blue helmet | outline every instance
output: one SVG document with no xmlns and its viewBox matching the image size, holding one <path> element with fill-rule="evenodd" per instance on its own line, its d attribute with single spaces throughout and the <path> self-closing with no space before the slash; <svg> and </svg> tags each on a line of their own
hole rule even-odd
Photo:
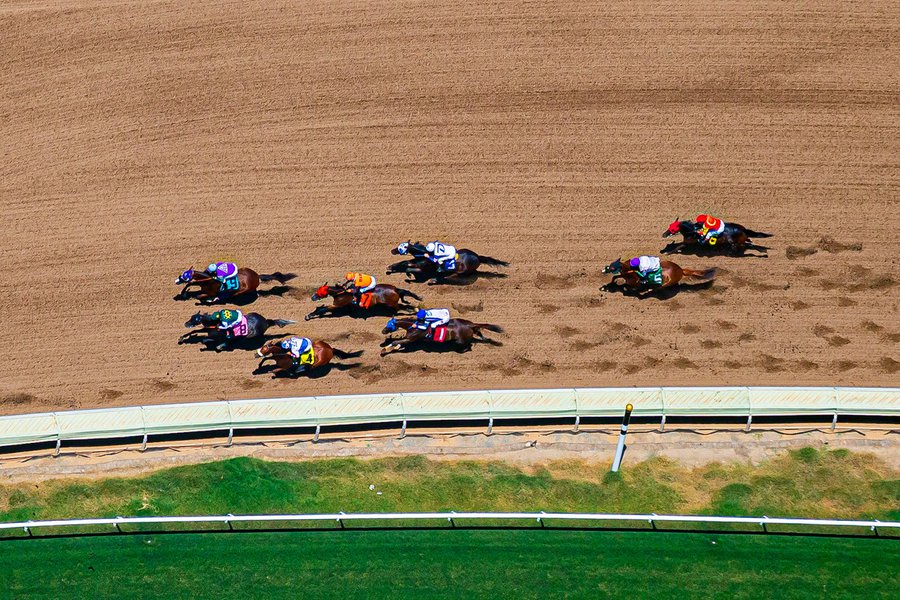
<svg viewBox="0 0 900 600">
<path fill-rule="evenodd" d="M 408 252 L 409 246 L 409 242 L 402 242 L 397 246 L 397 250 L 398 254 L 402 255 L 406 255 Z"/>
<path fill-rule="evenodd" d="M 396 328 L 397 322 L 395 318 L 390 318 L 386 325 L 386 329 L 389 333 L 390 332 L 396 331 Z"/>
<path fill-rule="evenodd" d="M 286 349 L 286 350 L 290 348 L 290 341 L 288 340 L 284 340 L 280 342 L 280 346 L 282 349 Z"/>
<path fill-rule="evenodd" d="M 418 320 L 422 320 L 426 318 L 427 316 L 427 311 L 423 309 L 419 309 L 416 313 L 416 317 Z"/>
</svg>

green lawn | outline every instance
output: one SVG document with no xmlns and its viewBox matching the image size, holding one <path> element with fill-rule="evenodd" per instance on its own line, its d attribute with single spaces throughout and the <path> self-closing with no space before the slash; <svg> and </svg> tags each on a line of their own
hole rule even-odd
<svg viewBox="0 0 900 600">
<path fill-rule="evenodd" d="M 569 598 L 642 597 L 864 598 L 897 597 L 900 544 L 896 540 L 804 538 L 697 534 L 552 531 L 447 531 L 354 531 L 281 533 L 193 534 L 99 538 L 24 540 L 0 542 L 0 598 L 217 598 L 451 598 Z"/>
<path fill-rule="evenodd" d="M 0 521 L 11 521 L 82 517 L 210 514 L 307 513 L 328 512 L 517 511 L 703 513 L 707 514 L 853 518 L 900 519 L 900 480 L 896 471 L 872 455 L 805 449 L 788 453 L 758 466 L 746 464 L 711 464 L 691 470 L 661 458 L 630 465 L 615 478 L 608 473 L 608 464 L 594 464 L 577 461 L 551 462 L 527 469 L 506 463 L 465 461 L 439 462 L 416 456 L 375 460 L 333 459 L 286 463 L 243 458 L 163 470 L 146 476 L 89 481 L 58 481 L 0 487 Z"/>
</svg>

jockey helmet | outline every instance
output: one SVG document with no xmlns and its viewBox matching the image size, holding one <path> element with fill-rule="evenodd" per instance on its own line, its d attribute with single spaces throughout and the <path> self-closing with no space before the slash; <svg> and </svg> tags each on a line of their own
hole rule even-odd
<svg viewBox="0 0 900 600">
<path fill-rule="evenodd" d="M 426 318 L 427 314 L 426 310 L 422 309 L 419 309 L 416 313 L 416 317 L 418 320 L 422 320 Z"/>
<path fill-rule="evenodd" d="M 434 252 L 436 248 L 436 246 L 435 242 L 429 242 L 426 246 L 426 251 L 430 253 Z"/>
<path fill-rule="evenodd" d="M 281 348 L 286 350 L 290 348 L 290 342 L 289 340 L 285 340 L 280 342 L 280 346 Z"/>
<path fill-rule="evenodd" d="M 398 254 L 403 255 L 408 254 L 409 242 L 402 242 L 397 246 L 397 250 Z"/>
<path fill-rule="evenodd" d="M 352 272 L 348 272 L 345 274 L 345 278 L 347 281 L 351 281 L 355 279 L 356 275 L 357 274 Z"/>
<path fill-rule="evenodd" d="M 639 267 L 640 263 L 640 259 L 639 257 L 635 257 L 630 259 L 629 263 L 628 263 L 630 267 L 635 268 L 635 269 Z"/>
<path fill-rule="evenodd" d="M 386 330 L 390 332 L 396 331 L 396 325 L 397 323 L 396 318 L 390 318 L 386 325 Z"/>
<path fill-rule="evenodd" d="M 212 273 L 216 272 L 217 268 L 217 264 L 216 263 L 212 263 L 206 268 L 207 272 Z"/>
</svg>

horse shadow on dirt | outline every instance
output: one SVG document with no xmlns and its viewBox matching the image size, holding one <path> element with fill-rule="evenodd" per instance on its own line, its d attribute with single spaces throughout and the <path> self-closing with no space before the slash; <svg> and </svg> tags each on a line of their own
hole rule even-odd
<svg viewBox="0 0 900 600">
<path fill-rule="evenodd" d="M 361 362 L 356 362 L 352 363 L 331 363 L 302 372 L 298 372 L 294 370 L 284 373 L 274 373 L 277 367 L 275 364 L 266 364 L 261 367 L 257 366 L 252 373 L 254 375 L 262 375 L 272 373 L 274 379 L 298 379 L 302 378 L 313 379 L 319 379 L 327 376 L 332 370 L 343 371 L 349 371 L 360 367 L 364 364 Z"/>
<path fill-rule="evenodd" d="M 673 298 L 680 293 L 695 293 L 704 291 L 710 289 L 714 283 L 714 280 L 693 284 L 680 284 L 666 288 L 660 288 L 647 292 L 639 293 L 625 285 L 610 283 L 599 288 L 600 292 L 615 293 L 620 293 L 624 296 L 628 297 L 632 297 L 642 300 L 653 298 L 662 301 L 668 300 Z"/>
<path fill-rule="evenodd" d="M 416 342 L 405 345 L 402 349 L 394 350 L 383 356 L 389 356 L 393 354 L 406 354 L 414 352 L 424 352 L 430 354 L 440 354 L 453 353 L 462 354 L 473 350 L 476 345 L 483 344 L 498 347 L 504 346 L 503 342 L 488 338 L 482 339 L 473 339 L 472 344 L 464 346 L 454 343 L 447 343 L 441 344 L 425 341 Z M 395 342 L 401 341 L 405 338 L 399 338 L 393 339 L 387 339 L 380 343 L 380 347 L 384 348 Z"/>
<path fill-rule="evenodd" d="M 229 304 L 241 307 L 249 305 L 253 303 L 261 297 L 270 297 L 268 296 L 282 297 L 288 292 L 296 289 L 294 286 L 278 285 L 265 290 L 257 290 L 234 296 L 228 296 L 204 301 L 197 299 L 196 294 L 190 294 L 186 295 L 176 294 L 172 300 L 181 301 L 196 300 L 196 306 L 212 306 Z"/>
<path fill-rule="evenodd" d="M 335 311 L 330 311 L 322 314 L 312 315 L 315 310 L 308 314 L 305 320 L 309 321 L 324 318 L 334 318 L 349 317 L 353 319 L 361 319 L 365 320 L 373 317 L 382 318 L 389 318 L 393 317 L 414 315 L 417 309 L 412 306 L 406 306 L 402 305 L 395 309 L 379 304 L 368 309 L 364 309 L 355 305 L 344 307 Z M 328 305 L 319 305 L 319 307 L 330 306 Z"/>
<path fill-rule="evenodd" d="M 737 254 L 691 244 L 685 245 L 681 242 L 671 242 L 660 250 L 660 255 L 682 255 L 709 258 L 729 257 L 730 258 L 768 258 L 767 252 L 770 247 L 748 244 L 747 251 L 754 250 L 762 254 L 742 253 Z"/>
<path fill-rule="evenodd" d="M 202 344 L 205 346 L 199 350 L 202 352 L 232 352 L 236 350 L 243 351 L 256 352 L 265 343 L 271 340 L 296 335 L 289 332 L 273 334 L 268 333 L 263 335 L 252 338 L 233 338 L 223 350 L 216 350 L 216 347 L 222 340 L 217 341 L 203 336 L 196 336 L 183 341 L 177 342 L 181 345 Z"/>
<path fill-rule="evenodd" d="M 508 274 L 488 271 L 482 272 L 478 271 L 467 275 L 458 275 L 446 278 L 440 278 L 434 281 L 429 281 L 434 278 L 428 275 L 411 277 L 407 277 L 406 283 L 425 283 L 429 286 L 452 286 L 463 287 L 472 285 L 480 279 L 503 279 L 508 278 Z"/>
</svg>

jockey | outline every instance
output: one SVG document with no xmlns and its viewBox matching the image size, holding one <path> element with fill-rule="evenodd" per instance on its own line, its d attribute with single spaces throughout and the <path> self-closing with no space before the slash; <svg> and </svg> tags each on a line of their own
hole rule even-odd
<svg viewBox="0 0 900 600">
<path fill-rule="evenodd" d="M 457 253 L 455 246 L 447 245 L 437 240 L 426 244 L 427 257 L 438 265 L 439 271 L 446 272 L 455 271 L 456 267 L 455 261 Z"/>
<path fill-rule="evenodd" d="M 701 242 L 711 245 L 715 245 L 717 238 L 725 229 L 725 223 L 720 219 L 710 215 L 702 214 L 697 217 L 696 222 L 698 234 L 701 238 Z"/>
<path fill-rule="evenodd" d="M 413 325 L 413 328 L 427 331 L 426 337 L 431 337 L 438 326 L 449 324 L 450 316 L 450 311 L 447 309 L 428 309 L 430 310 L 419 309 L 416 313 L 416 319 Z"/>
<path fill-rule="evenodd" d="M 211 320 L 217 323 L 218 329 L 224 330 L 228 337 L 232 337 L 234 334 L 233 328 L 243 319 L 243 315 L 239 309 L 224 309 L 215 312 L 210 315 Z"/>
<path fill-rule="evenodd" d="M 628 262 L 628 266 L 632 268 L 639 276 L 642 284 L 653 283 L 660 285 L 662 284 L 661 269 L 661 262 L 659 257 L 655 256 L 648 256 L 647 255 L 631 258 Z"/>
<path fill-rule="evenodd" d="M 237 275 L 238 269 L 237 265 L 235 263 L 227 262 L 216 262 L 210 264 L 205 271 L 208 275 L 215 278 L 221 282 L 223 282 L 228 278 Z"/>
<path fill-rule="evenodd" d="M 345 282 L 342 287 L 354 294 L 354 303 L 358 303 L 361 294 L 372 291 L 377 284 L 375 278 L 367 274 L 351 272 L 347 272 L 345 276 Z"/>
<path fill-rule="evenodd" d="M 300 360 L 302 356 L 306 354 L 312 350 L 312 341 L 308 338 L 302 338 L 294 336 L 280 343 L 281 348 L 285 349 L 295 360 Z"/>
</svg>

